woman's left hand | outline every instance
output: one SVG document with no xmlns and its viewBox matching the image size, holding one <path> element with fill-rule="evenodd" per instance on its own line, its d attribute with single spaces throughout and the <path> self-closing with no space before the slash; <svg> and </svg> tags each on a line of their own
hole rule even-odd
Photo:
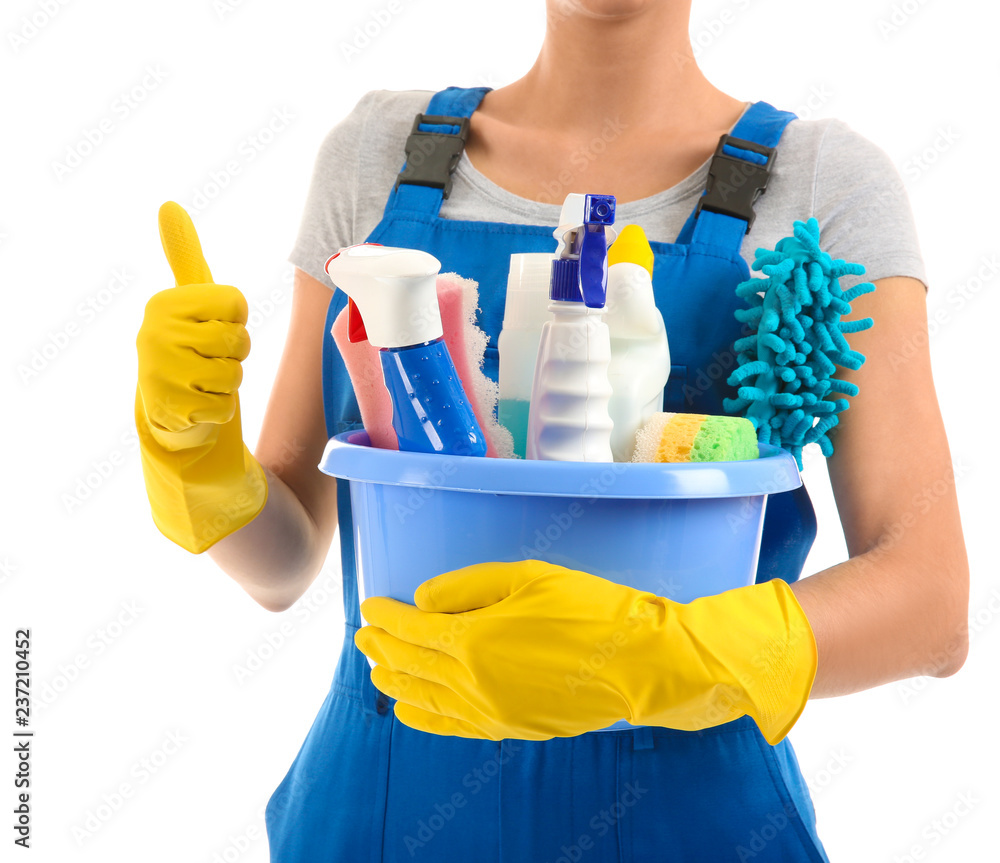
<svg viewBox="0 0 1000 863">
<path fill-rule="evenodd" d="M 360 609 L 369 624 L 355 633 L 356 646 L 377 664 L 370 675 L 376 688 L 396 699 L 395 716 L 407 726 L 437 734 L 497 740 L 507 738 L 543 740 L 598 730 L 624 718 L 633 724 L 699 730 L 751 714 L 771 744 L 783 738 L 806 703 L 816 668 L 816 649 L 809 623 L 785 581 L 767 582 L 682 604 L 581 572 L 534 560 L 520 562 L 477 564 L 427 580 L 415 591 L 415 607 L 384 597 L 367 598 Z"/>
</svg>

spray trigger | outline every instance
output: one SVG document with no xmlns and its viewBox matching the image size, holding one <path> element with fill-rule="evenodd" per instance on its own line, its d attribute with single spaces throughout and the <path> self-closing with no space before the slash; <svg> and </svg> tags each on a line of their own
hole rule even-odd
<svg viewBox="0 0 1000 863">
<path fill-rule="evenodd" d="M 349 339 L 351 343 L 363 341 L 367 341 L 368 339 L 363 319 L 359 310 L 353 299 L 349 299 L 348 310 L 348 319 Z"/>
<path fill-rule="evenodd" d="M 354 343 L 361 341 L 367 341 L 368 339 L 364 323 L 359 310 L 354 301 L 349 296 L 348 305 L 349 342 Z M 345 249 L 342 248 L 328 258 L 325 265 L 324 269 L 329 275 L 329 266 L 331 262 L 339 256 Z M 380 244 L 367 244 L 370 245 L 382 245 Z"/>
<path fill-rule="evenodd" d="M 602 308 L 606 301 L 608 240 L 604 230 L 614 222 L 616 205 L 615 197 L 610 195 L 586 195 L 585 201 L 583 226 L 579 229 L 574 241 L 574 250 L 579 256 L 579 282 L 581 295 L 588 308 Z"/>
</svg>

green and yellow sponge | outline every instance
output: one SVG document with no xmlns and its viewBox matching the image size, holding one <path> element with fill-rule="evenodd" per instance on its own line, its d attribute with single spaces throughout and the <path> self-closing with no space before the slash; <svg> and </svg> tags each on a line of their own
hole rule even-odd
<svg viewBox="0 0 1000 863">
<path fill-rule="evenodd" d="M 632 458 L 632 462 L 703 462 L 745 460 L 758 458 L 757 434 L 753 422 L 743 417 L 674 413 L 654 413 L 637 433 L 635 449 Z"/>
</svg>

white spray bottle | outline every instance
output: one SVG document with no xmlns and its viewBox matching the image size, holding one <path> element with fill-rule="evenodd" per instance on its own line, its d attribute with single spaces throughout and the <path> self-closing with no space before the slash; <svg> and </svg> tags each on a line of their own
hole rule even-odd
<svg viewBox="0 0 1000 863">
<path fill-rule="evenodd" d="M 668 340 L 662 316 L 656 305 L 652 286 L 653 254 L 642 228 L 635 224 L 626 226 L 609 250 L 607 296 L 604 319 L 610 331 L 611 353 L 608 375 L 612 390 L 609 410 L 613 423 L 611 445 L 614 461 L 630 461 L 634 450 L 637 430 L 655 413 L 663 410 L 663 396 L 670 369 Z"/>
<path fill-rule="evenodd" d="M 610 359 L 610 333 L 602 318 L 607 286 L 607 237 L 605 229 L 614 222 L 615 202 L 614 196 L 586 195 L 582 222 L 562 234 L 558 258 L 553 261 L 549 307 L 554 317 L 544 324 L 537 357 L 530 404 L 526 452 L 527 458 L 569 461 L 609 462 L 613 459 L 610 443 L 612 423 L 608 408 L 611 392 L 608 374 Z"/>
</svg>

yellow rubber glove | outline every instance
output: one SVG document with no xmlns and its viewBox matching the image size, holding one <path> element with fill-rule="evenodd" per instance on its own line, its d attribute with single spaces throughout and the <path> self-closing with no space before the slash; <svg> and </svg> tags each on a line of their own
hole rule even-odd
<svg viewBox="0 0 1000 863">
<path fill-rule="evenodd" d="M 145 482 L 155 524 L 170 539 L 190 552 L 200 553 L 254 519 L 268 499 L 265 473 L 242 440 L 238 388 L 242 380 L 242 363 L 251 346 L 245 326 L 249 312 L 245 298 L 235 287 L 214 284 L 190 216 L 177 203 L 167 202 L 159 210 L 159 227 L 162 244 L 177 285 L 154 295 L 146 305 L 144 319 L 137 337 L 138 381 L 134 410 Z"/>
<path fill-rule="evenodd" d="M 358 648 L 377 663 L 370 676 L 376 688 L 396 699 L 395 713 L 400 722 L 419 730 L 445 735 L 496 740 L 510 738 L 545 740 L 598 730 L 624 718 L 630 723 L 696 731 L 750 715 L 772 746 L 785 737 L 805 706 L 816 672 L 817 652 L 811 627 L 788 584 L 778 579 L 682 604 L 558 565 L 533 560 L 510 563 L 483 563 L 427 579 L 415 592 L 416 607 L 384 597 L 369 597 L 360 607 L 368 624 L 354 635 Z"/>
</svg>

